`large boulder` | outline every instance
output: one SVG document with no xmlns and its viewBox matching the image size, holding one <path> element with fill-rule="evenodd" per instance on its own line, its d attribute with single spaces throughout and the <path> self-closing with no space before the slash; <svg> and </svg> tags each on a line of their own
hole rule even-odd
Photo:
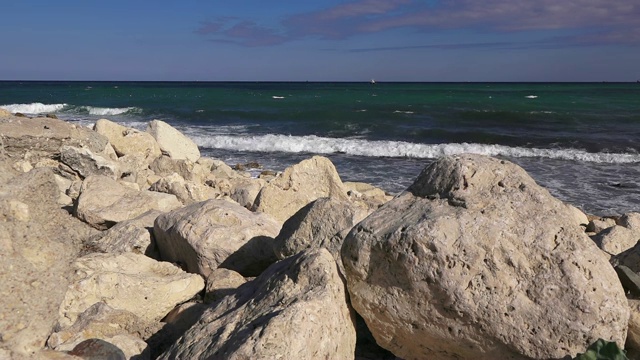
<svg viewBox="0 0 640 360">
<path fill-rule="evenodd" d="M 262 188 L 254 203 L 254 210 L 267 213 L 282 222 L 286 220 L 307 204 L 321 197 L 331 197 L 342 200 L 347 200 L 346 190 L 334 166 L 329 159 L 319 156 L 315 156 L 288 168 Z"/>
<path fill-rule="evenodd" d="M 211 199 L 220 198 L 222 195 L 212 187 L 199 183 L 185 180 L 183 177 L 176 173 L 162 178 L 150 186 L 149 190 L 175 195 L 182 203 L 186 205 Z"/>
<path fill-rule="evenodd" d="M 593 239 L 598 246 L 604 251 L 612 255 L 617 255 L 634 247 L 640 238 L 640 231 L 634 231 L 619 225 L 615 225 L 603 230 L 593 237 Z"/>
<path fill-rule="evenodd" d="M 303 252 L 273 265 L 252 282 L 242 285 L 233 296 L 224 297 L 205 312 L 199 321 L 186 332 L 160 359 L 302 359 L 353 359 L 355 350 L 355 330 L 352 316 L 346 301 L 346 291 L 333 258 L 324 248 Z"/>
<path fill-rule="evenodd" d="M 35 159 L 40 158 L 54 158 L 60 155 L 60 147 L 64 145 L 86 148 L 96 154 L 102 154 L 106 150 L 108 143 L 107 138 L 85 127 L 74 125 L 58 119 L 46 118 L 6 117 L 0 117 L 0 135 L 4 150 L 7 154 L 21 158 L 27 154 Z"/>
<path fill-rule="evenodd" d="M 622 347 L 625 341 L 629 311 L 623 288 L 607 258 L 586 235 L 566 206 L 534 182 L 523 169 L 507 161 L 476 155 L 460 155 L 441 158 L 425 169 L 407 191 L 390 201 L 353 228 L 343 243 L 342 256 L 352 305 L 364 319 L 379 344 L 401 358 L 480 359 L 544 359 L 574 356 L 599 338 L 615 341 Z"/>
<path fill-rule="evenodd" d="M 321 198 L 312 202 L 301 209 L 284 223 L 280 232 L 273 242 L 274 252 L 280 260 L 310 248 L 326 248 L 338 260 L 343 239 L 355 224 L 363 218 L 364 212 L 351 203 L 330 198 Z"/>
<path fill-rule="evenodd" d="M 185 159 L 195 162 L 199 159 L 200 153 L 196 144 L 182 133 L 165 122 L 158 120 L 153 120 L 148 125 L 146 131 L 154 137 L 163 153 L 176 160 Z"/>
<path fill-rule="evenodd" d="M 181 207 L 182 203 L 173 195 L 149 191 L 137 191 L 105 176 L 90 176 L 84 180 L 80 192 L 75 209 L 76 216 L 97 229 L 104 230 L 121 221 L 132 219 L 150 210 L 169 211 Z"/>
<path fill-rule="evenodd" d="M 124 310 L 134 313 L 143 320 L 149 322 L 155 322 L 161 320 L 173 307 L 191 298 L 204 288 L 204 280 L 198 275 L 186 273 L 176 266 L 167 262 L 159 262 L 141 254 L 127 253 L 117 255 L 95 253 L 79 258 L 74 262 L 75 276 L 73 283 L 69 286 L 59 310 L 59 323 L 63 328 L 72 325 L 77 319 L 79 314 L 98 302 L 103 302 L 115 309 Z"/>
<path fill-rule="evenodd" d="M 0 283 L 4 293 L 0 298 L 0 347 L 12 350 L 16 359 L 31 358 L 33 353 L 41 349 L 56 323 L 58 306 L 63 299 L 73 271 L 70 265 L 79 252 L 83 241 L 94 234 L 95 230 L 73 217 L 55 202 L 60 192 L 52 168 L 33 169 L 29 172 L 17 176 L 0 156 L 0 254 Z"/>
<path fill-rule="evenodd" d="M 151 134 L 137 130 L 132 128 L 128 128 L 106 119 L 99 119 L 94 126 L 94 130 L 107 138 L 118 156 L 133 155 L 143 155 L 148 165 L 153 160 L 162 155 L 160 147 Z"/>
<path fill-rule="evenodd" d="M 237 271 L 246 276 L 255 276 L 276 260 L 272 247 L 273 238 L 277 235 L 280 229 L 280 225 L 267 215 L 250 211 L 237 204 L 224 200 L 209 200 L 204 202 L 196 203 L 162 215 L 157 218 L 154 227 L 154 234 L 162 259 L 183 264 L 187 271 L 200 274 L 207 277 L 212 270 L 221 267 Z"/>
</svg>

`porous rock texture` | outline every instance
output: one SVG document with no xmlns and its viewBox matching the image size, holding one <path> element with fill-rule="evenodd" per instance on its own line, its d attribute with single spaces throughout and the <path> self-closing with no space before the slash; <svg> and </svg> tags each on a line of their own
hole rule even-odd
<svg viewBox="0 0 640 360">
<path fill-rule="evenodd" d="M 255 276 L 276 260 L 272 247 L 273 238 L 279 233 L 280 225 L 266 214 L 252 212 L 236 203 L 224 200 L 210 200 L 190 205 L 164 214 L 157 218 L 154 225 L 154 235 L 162 259 L 182 264 L 187 271 L 200 274 L 207 277 L 213 269 L 220 267 L 231 269 L 247 276 Z"/>
<path fill-rule="evenodd" d="M 204 281 L 199 275 L 189 274 L 174 265 L 167 262 L 159 262 L 144 255 L 132 253 L 126 253 L 117 255 L 95 253 L 77 259 L 73 265 L 75 272 L 75 279 L 68 289 L 59 310 L 59 324 L 64 327 L 72 325 L 76 320 L 78 315 L 94 304 L 101 301 L 115 309 L 127 310 L 134 313 L 146 321 L 160 321 L 175 305 L 190 299 L 204 288 Z"/>
<path fill-rule="evenodd" d="M 460 155 L 441 158 L 425 169 L 407 191 L 389 202 L 353 228 L 343 243 L 342 256 L 352 305 L 364 319 L 379 344 L 403 359 L 544 359 L 574 356 L 599 338 L 616 341 L 621 347 L 625 340 L 629 311 L 624 292 L 614 271 L 603 254 L 575 222 L 567 207 L 534 182 L 523 169 L 509 162 L 478 155 Z"/>
<path fill-rule="evenodd" d="M 346 291 L 333 258 L 326 249 L 313 249 L 274 264 L 256 279 L 243 285 L 231 296 L 226 296 L 206 311 L 198 322 L 193 326 L 168 350 L 158 359 L 353 359 L 355 348 L 355 330 L 352 315 L 346 301 Z"/>
<path fill-rule="evenodd" d="M 288 168 L 274 179 L 267 183 L 260 191 L 254 202 L 254 210 L 267 213 L 279 221 L 284 222 L 305 205 L 321 197 L 331 197 L 343 200 L 347 200 L 346 190 L 334 166 L 329 159 L 319 156 L 314 156 Z"/>
</svg>

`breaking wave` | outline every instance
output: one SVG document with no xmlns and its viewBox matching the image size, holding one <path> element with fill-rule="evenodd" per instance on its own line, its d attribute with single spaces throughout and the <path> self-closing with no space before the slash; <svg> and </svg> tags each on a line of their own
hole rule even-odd
<svg viewBox="0 0 640 360">
<path fill-rule="evenodd" d="M 491 156 L 547 158 L 600 163 L 640 163 L 640 155 L 636 154 L 612 153 L 591 153 L 576 149 L 551 149 L 516 147 L 498 145 L 466 143 L 424 144 L 396 141 L 375 141 L 359 139 L 330 138 L 314 136 L 293 136 L 269 134 L 258 136 L 244 136 L 216 135 L 212 136 L 194 135 L 193 138 L 200 147 L 241 151 L 268 152 L 309 153 L 323 154 L 342 153 L 350 155 L 376 157 L 436 158 L 441 156 L 465 153 L 473 153 Z"/>
<path fill-rule="evenodd" d="M 62 109 L 68 105 L 66 104 L 44 104 L 37 102 L 39 103 L 22 104 L 18 104 L 0 105 L 0 107 L 13 113 L 37 114 L 46 113 L 51 113 L 56 112 Z"/>
</svg>

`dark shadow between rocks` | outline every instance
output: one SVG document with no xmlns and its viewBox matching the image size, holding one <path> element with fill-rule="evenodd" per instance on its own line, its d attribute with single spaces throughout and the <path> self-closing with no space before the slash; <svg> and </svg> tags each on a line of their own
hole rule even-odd
<svg viewBox="0 0 640 360">
<path fill-rule="evenodd" d="M 278 261 L 272 249 L 273 238 L 266 236 L 258 236 L 251 239 L 242 246 L 217 267 L 235 271 L 246 277 L 254 277 L 259 275 L 271 265 Z"/>
</svg>

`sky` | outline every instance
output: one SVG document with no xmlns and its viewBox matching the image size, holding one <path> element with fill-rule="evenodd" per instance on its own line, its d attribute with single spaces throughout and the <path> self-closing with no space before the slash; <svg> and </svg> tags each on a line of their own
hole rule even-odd
<svg viewBox="0 0 640 360">
<path fill-rule="evenodd" d="M 229 1 L 181 0 L 130 1 L 5 0 L 0 13 L 0 80 L 144 80 L 165 81 L 378 81 L 635 81 L 640 79 L 640 0 L 335 0 L 319 1 L 285 0 L 280 1 L 238 0 Z"/>
</svg>

